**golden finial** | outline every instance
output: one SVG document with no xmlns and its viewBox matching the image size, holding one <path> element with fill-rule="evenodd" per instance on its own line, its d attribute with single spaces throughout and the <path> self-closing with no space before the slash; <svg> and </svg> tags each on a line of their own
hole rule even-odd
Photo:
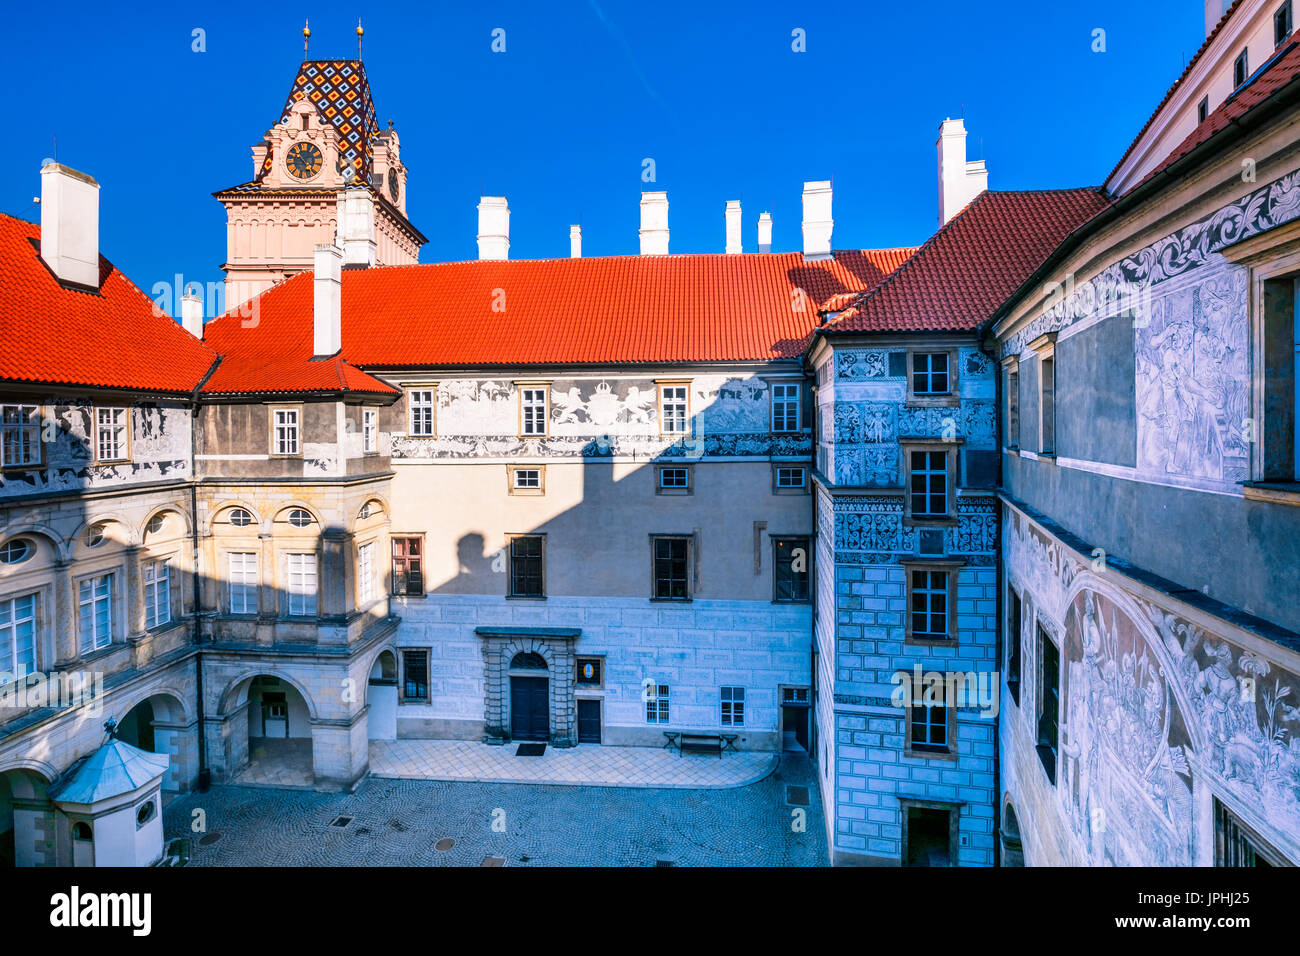
<svg viewBox="0 0 1300 956">
<path fill-rule="evenodd" d="M 364 32 L 362 27 L 360 17 L 356 28 L 356 32 L 358 40 L 358 58 L 360 61 L 362 54 L 362 44 Z"/>
<path fill-rule="evenodd" d="M 304 60 L 307 56 L 309 39 L 311 35 L 311 32 L 309 28 L 309 20 L 305 19 L 305 24 L 302 32 L 304 40 Z"/>
</svg>

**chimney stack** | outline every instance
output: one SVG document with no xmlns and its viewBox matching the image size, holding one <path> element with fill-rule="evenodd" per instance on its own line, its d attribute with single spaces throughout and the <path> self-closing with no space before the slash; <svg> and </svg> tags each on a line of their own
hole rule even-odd
<svg viewBox="0 0 1300 956">
<path fill-rule="evenodd" d="M 967 161 L 966 138 L 967 134 L 962 119 L 947 119 L 941 124 L 939 138 L 937 142 L 938 156 L 939 227 L 943 226 L 988 188 L 988 174 L 983 160 Z"/>
<path fill-rule="evenodd" d="M 89 175 L 56 163 L 48 163 L 41 168 L 40 237 L 41 258 L 61 282 L 98 289 L 100 275 L 98 240 L 99 209 L 98 200 L 99 184 Z"/>
<path fill-rule="evenodd" d="M 640 243 L 640 255 L 658 254 L 668 254 L 669 248 L 668 205 L 667 192 L 643 192 L 640 202 L 641 226 L 639 231 Z"/>
<path fill-rule="evenodd" d="M 188 293 L 181 297 L 181 324 L 184 329 L 196 338 L 202 339 L 203 335 L 204 317 L 203 300 L 198 294 Z"/>
<path fill-rule="evenodd" d="M 581 226 L 576 224 L 570 226 L 570 243 L 571 247 L 570 258 L 581 258 L 582 254 L 582 235 Z"/>
<path fill-rule="evenodd" d="M 506 197 L 482 196 L 478 208 L 478 231 L 477 240 L 480 260 L 508 260 L 509 240 L 509 210 Z"/>
<path fill-rule="evenodd" d="M 727 201 L 725 208 L 725 254 L 739 254 L 743 252 L 741 233 L 742 219 L 740 201 Z"/>
<path fill-rule="evenodd" d="M 338 216 L 336 244 L 342 249 L 344 267 L 351 268 L 375 266 L 376 262 L 376 250 L 374 204 L 373 196 L 367 188 L 341 190 L 338 194 Z"/>
<path fill-rule="evenodd" d="M 803 208 L 803 254 L 806 259 L 828 258 L 831 254 L 831 241 L 833 225 L 832 211 L 832 189 L 830 181 L 804 182 L 802 198 Z"/>
<path fill-rule="evenodd" d="M 317 357 L 333 356 L 341 350 L 341 272 L 343 253 L 338 246 L 330 244 L 317 244 L 314 251 L 313 324 L 313 354 Z"/>
<path fill-rule="evenodd" d="M 769 212 L 764 211 L 759 217 L 758 226 L 758 251 L 761 253 L 769 253 L 771 250 L 772 232 L 772 218 Z"/>
</svg>

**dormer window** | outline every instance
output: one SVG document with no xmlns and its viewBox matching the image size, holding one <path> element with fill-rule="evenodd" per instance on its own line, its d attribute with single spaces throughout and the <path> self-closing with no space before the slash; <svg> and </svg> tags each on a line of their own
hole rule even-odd
<svg viewBox="0 0 1300 956">
<path fill-rule="evenodd" d="M 1285 0 L 1274 13 L 1275 46 L 1281 46 L 1290 36 L 1293 30 L 1292 21 L 1292 5 L 1291 0 Z"/>
<path fill-rule="evenodd" d="M 1238 88 L 1243 85 L 1249 75 L 1248 68 L 1248 51 L 1243 49 L 1234 62 L 1234 89 Z"/>
</svg>

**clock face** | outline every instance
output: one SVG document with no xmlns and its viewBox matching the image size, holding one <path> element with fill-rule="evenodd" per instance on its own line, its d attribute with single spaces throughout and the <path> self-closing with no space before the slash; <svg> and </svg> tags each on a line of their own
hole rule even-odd
<svg viewBox="0 0 1300 956">
<path fill-rule="evenodd" d="M 304 180 L 314 177 L 321 170 L 323 158 L 321 152 L 315 145 L 305 142 L 299 142 L 290 147 L 286 155 L 286 166 L 291 175 L 296 178 Z"/>
<path fill-rule="evenodd" d="M 399 194 L 399 186 L 397 174 L 390 169 L 387 176 L 388 182 L 388 186 L 390 194 L 394 203 L 398 202 Z"/>
</svg>

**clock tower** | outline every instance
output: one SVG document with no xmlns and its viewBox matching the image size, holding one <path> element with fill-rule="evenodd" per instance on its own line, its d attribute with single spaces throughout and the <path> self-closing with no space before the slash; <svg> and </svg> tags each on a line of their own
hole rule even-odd
<svg viewBox="0 0 1300 956">
<path fill-rule="evenodd" d="M 313 267 L 314 245 L 360 238 L 374 241 L 350 247 L 373 249 L 373 261 L 348 262 L 353 266 L 415 264 L 425 238 L 406 218 L 407 169 L 401 159 L 399 138 L 390 121 L 386 129 L 379 128 L 362 60 L 303 60 L 279 120 L 252 149 L 253 179 L 213 194 L 227 211 L 226 308 L 235 308 L 276 283 Z M 358 236 L 339 235 L 340 219 Z M 349 215 L 339 215 L 347 199 Z"/>
</svg>

